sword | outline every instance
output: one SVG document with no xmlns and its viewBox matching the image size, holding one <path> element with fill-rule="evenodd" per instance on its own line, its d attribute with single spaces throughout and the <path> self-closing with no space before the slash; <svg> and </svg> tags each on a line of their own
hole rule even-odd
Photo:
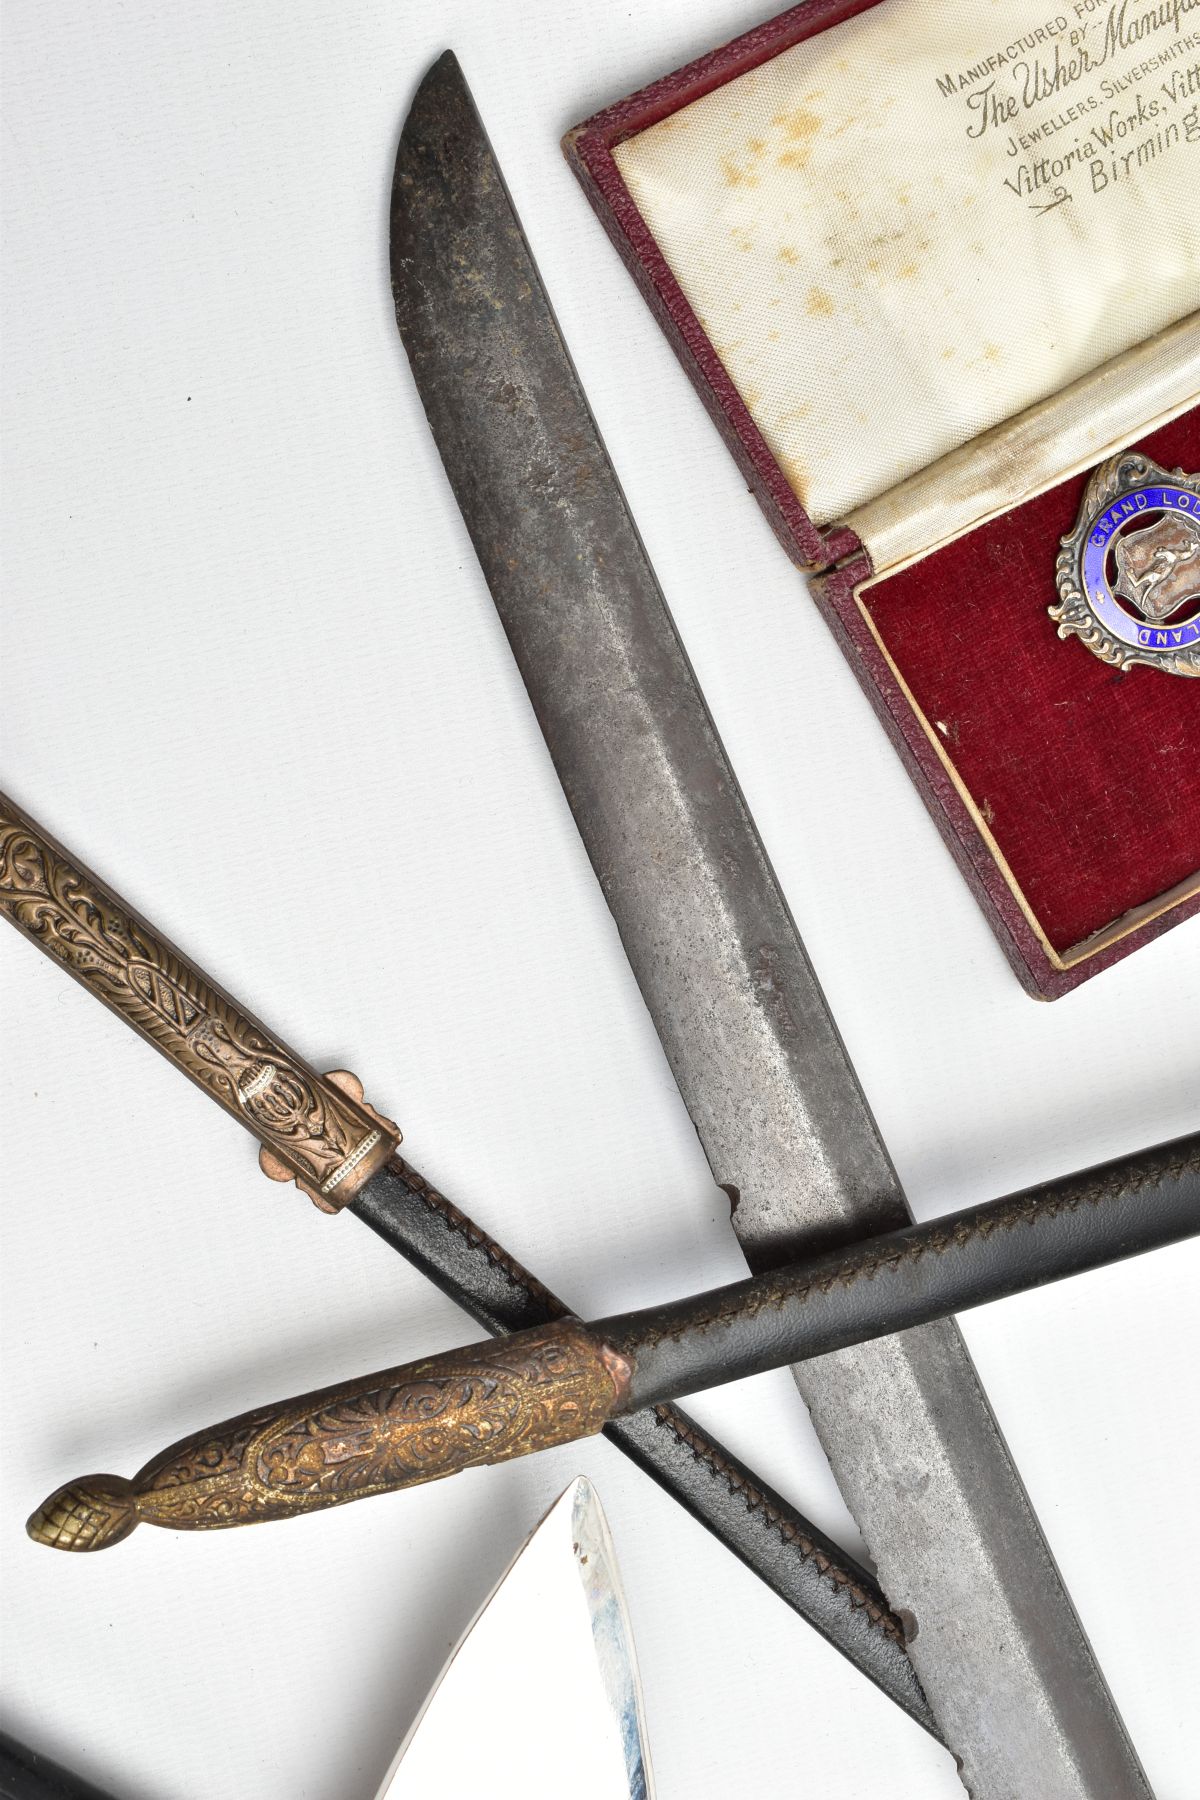
<svg viewBox="0 0 1200 1800">
<path fill-rule="evenodd" d="M 212 1530 L 289 1517 L 411 1487 L 589 1437 L 617 1419 L 665 1400 L 841 1350 L 1200 1234 L 1200 1133 L 1170 1144 L 921 1225 L 914 1224 L 708 1293 L 587 1324 L 567 1317 L 493 1343 L 471 1345 L 256 1409 L 202 1430 L 159 1453 L 130 1481 L 114 1475 L 89 1475 L 59 1487 L 33 1514 L 26 1529 L 36 1542 L 65 1551 L 90 1552 L 116 1545 L 143 1522 L 177 1530 Z"/>
<path fill-rule="evenodd" d="M 568 1310 L 544 1285 L 397 1154 L 399 1130 L 363 1103 L 361 1084 L 345 1071 L 322 1077 L 9 800 L 0 793 L 0 912 L 259 1138 L 261 1166 L 276 1180 L 294 1179 L 324 1211 L 352 1211 L 490 1332 L 498 1336 L 555 1320 Z M 683 1412 L 664 1404 L 611 1425 L 608 1437 L 926 1730 L 938 1734 L 904 1645 L 902 1629 L 870 1575 Z"/>
<path fill-rule="evenodd" d="M 765 1270 L 821 1248 L 905 1223 L 901 1189 L 690 668 L 583 395 L 498 167 L 454 57 L 447 52 L 423 80 L 402 133 L 392 195 L 392 260 L 397 319 L 431 428 L 578 826 L 716 1180 L 733 1201 L 733 1225 L 752 1269 Z M 841 1488 L 909 1632 L 910 1654 L 975 1800 L 1145 1800 L 1150 1791 L 955 1325 L 949 1321 L 841 1352 L 795 1374 Z"/>
</svg>

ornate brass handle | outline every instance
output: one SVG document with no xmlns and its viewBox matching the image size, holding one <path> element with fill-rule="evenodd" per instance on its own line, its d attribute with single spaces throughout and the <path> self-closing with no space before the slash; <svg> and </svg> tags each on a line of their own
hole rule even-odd
<svg viewBox="0 0 1200 1800">
<path fill-rule="evenodd" d="M 261 1140 L 263 1169 L 275 1179 L 293 1179 L 324 1211 L 339 1211 L 390 1156 L 401 1138 L 398 1129 L 363 1102 L 361 1084 L 345 1071 L 322 1077 L 235 1003 L 9 800 L 0 793 L 0 908 L 13 924 L 154 1045 Z"/>
<path fill-rule="evenodd" d="M 33 1514 L 27 1528 L 34 1541 L 71 1552 L 97 1550 L 119 1542 L 141 1521 L 177 1530 L 217 1529 L 290 1516 L 440 1479 L 474 1466 L 496 1463 L 595 1433 L 623 1408 L 631 1371 L 621 1357 L 573 1317 L 498 1341 L 488 1341 L 266 1407 L 195 1434 L 154 1458 L 131 1482 L 109 1474 L 87 1477 L 62 1487 Z"/>
</svg>

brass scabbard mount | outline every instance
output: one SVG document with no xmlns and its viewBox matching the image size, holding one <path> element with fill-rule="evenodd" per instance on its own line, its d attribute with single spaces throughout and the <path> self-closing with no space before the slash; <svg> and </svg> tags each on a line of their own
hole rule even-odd
<svg viewBox="0 0 1200 1800">
<path fill-rule="evenodd" d="M 276 1180 L 293 1180 L 325 1212 L 339 1211 L 389 1158 L 401 1139 L 399 1129 L 364 1102 L 361 1084 L 344 1070 L 322 1077 L 221 990 L 9 800 L 0 793 L 0 908 L 13 924 L 156 1047 L 261 1140 L 263 1169 Z"/>
<path fill-rule="evenodd" d="M 264 1141 L 258 1155 L 261 1170 L 272 1180 L 283 1182 L 294 1180 L 321 1210 L 331 1213 L 339 1211 L 390 1156 L 400 1143 L 402 1134 L 395 1122 L 386 1118 L 365 1101 L 362 1083 L 350 1070 L 335 1070 L 318 1079 L 344 1097 L 374 1125 L 326 1177 L 319 1188 L 301 1174 L 292 1162 Z"/>
<path fill-rule="evenodd" d="M 194 1434 L 155 1457 L 132 1480 L 97 1474 L 69 1483 L 47 1499 L 28 1521 L 29 1536 L 46 1546 L 74 1552 L 99 1550 L 121 1541 L 141 1522 L 178 1530 L 209 1530 L 279 1519 L 437 1480 L 473 1467 L 497 1463 L 593 1434 L 623 1409 L 631 1374 L 629 1364 L 577 1319 L 567 1317 L 499 1341 L 490 1340 L 260 1409 Z"/>
</svg>

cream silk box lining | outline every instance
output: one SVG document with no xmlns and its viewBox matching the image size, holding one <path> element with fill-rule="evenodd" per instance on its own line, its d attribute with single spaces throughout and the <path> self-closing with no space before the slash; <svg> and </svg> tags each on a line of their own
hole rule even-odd
<svg viewBox="0 0 1200 1800">
<path fill-rule="evenodd" d="M 1200 395 L 1200 75 L 1200 0 L 1069 0 L 1060 13 L 1026 0 L 881 0 L 881 4 L 783 53 L 617 146 L 617 165 L 681 287 L 798 497 L 817 523 L 850 522 L 879 570 L 896 567 L 1066 477 L 1186 409 Z"/>
<path fill-rule="evenodd" d="M 1100 461 L 1165 424 L 1200 401 L 1200 314 L 1194 314 L 1012 419 L 984 433 L 847 516 L 845 521 L 866 549 L 877 575 L 889 574 Z"/>
</svg>

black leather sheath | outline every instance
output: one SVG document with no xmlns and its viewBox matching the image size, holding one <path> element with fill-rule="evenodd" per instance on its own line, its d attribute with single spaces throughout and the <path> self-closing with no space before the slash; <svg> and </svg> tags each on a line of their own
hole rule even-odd
<svg viewBox="0 0 1200 1800">
<path fill-rule="evenodd" d="M 634 1366 L 626 1403 L 641 1407 L 910 1328 L 1200 1234 L 1200 1137 L 1199 1133 L 969 1209 L 852 1244 L 778 1271 L 667 1305 L 592 1322 L 588 1328 Z"/>
<path fill-rule="evenodd" d="M 606 1435 L 850 1661 L 932 1735 L 940 1736 L 908 1657 L 901 1626 L 872 1577 L 673 1405 L 661 1404 L 606 1426 Z M 499 1337 L 565 1315 L 567 1307 L 398 1156 L 369 1182 L 349 1208 L 491 1333 Z"/>
</svg>

